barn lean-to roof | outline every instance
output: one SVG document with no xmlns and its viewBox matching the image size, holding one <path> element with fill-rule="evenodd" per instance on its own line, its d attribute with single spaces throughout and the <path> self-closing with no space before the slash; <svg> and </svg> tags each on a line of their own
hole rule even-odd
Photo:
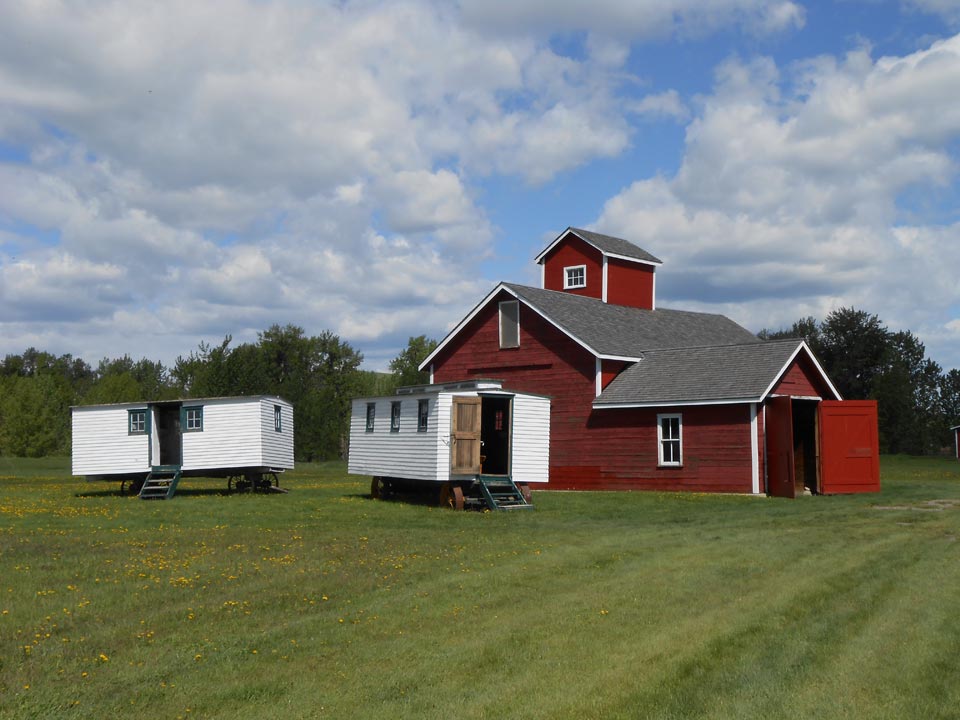
<svg viewBox="0 0 960 720">
<path fill-rule="evenodd" d="M 779 379 L 799 354 L 806 353 L 836 398 L 840 396 L 803 340 L 789 339 L 737 345 L 662 349 L 645 352 L 640 360 L 627 368 L 606 387 L 593 403 L 594 408 L 608 408 L 697 404 L 723 404 L 762 401 L 773 389 Z"/>
</svg>

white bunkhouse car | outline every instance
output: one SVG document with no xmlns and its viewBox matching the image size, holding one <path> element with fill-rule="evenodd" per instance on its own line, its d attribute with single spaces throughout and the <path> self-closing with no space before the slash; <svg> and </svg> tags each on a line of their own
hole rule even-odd
<svg viewBox="0 0 960 720">
<path fill-rule="evenodd" d="M 530 508 L 530 487 L 549 482 L 550 399 L 546 396 L 506 390 L 498 380 L 476 380 L 399 388 L 394 396 L 357 398 L 352 403 L 348 473 L 371 476 L 371 496 L 377 498 L 415 489 L 434 491 L 441 505 L 459 509 L 470 506 L 498 509 Z"/>
<path fill-rule="evenodd" d="M 133 402 L 72 407 L 72 474 L 91 480 L 117 481 L 142 498 L 166 499 L 173 496 L 182 477 L 226 478 L 228 489 L 279 491 L 279 474 L 294 467 L 293 405 L 281 398 L 270 396 L 245 396 L 148 402 Z"/>
</svg>

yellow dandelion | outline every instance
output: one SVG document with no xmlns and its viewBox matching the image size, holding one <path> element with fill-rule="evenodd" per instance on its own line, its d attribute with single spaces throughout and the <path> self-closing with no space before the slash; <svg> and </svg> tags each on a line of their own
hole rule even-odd
<svg viewBox="0 0 960 720">
<path fill-rule="evenodd" d="M 85 671 L 81 673 L 81 677 L 84 678 L 88 677 L 88 672 Z"/>
<path fill-rule="evenodd" d="M 109 661 L 109 657 L 104 653 L 100 653 L 99 656 L 99 660 L 104 663 Z"/>
</svg>

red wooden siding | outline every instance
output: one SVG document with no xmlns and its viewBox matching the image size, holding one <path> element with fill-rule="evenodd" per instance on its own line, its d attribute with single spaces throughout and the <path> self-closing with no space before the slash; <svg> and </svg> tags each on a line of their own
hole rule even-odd
<svg viewBox="0 0 960 720">
<path fill-rule="evenodd" d="M 623 305 L 645 309 L 654 309 L 654 267 L 609 257 L 607 271 L 607 302 L 611 304 Z"/>
<path fill-rule="evenodd" d="M 773 395 L 787 395 L 795 397 L 818 397 L 826 399 L 834 399 L 834 395 L 824 381 L 811 360 L 802 351 L 795 361 L 790 365 L 772 391 Z"/>
<path fill-rule="evenodd" d="M 544 267 L 544 289 L 562 291 L 595 298 L 602 299 L 602 255 L 600 251 L 574 236 L 569 235 L 561 242 L 543 259 Z M 564 290 L 564 267 L 586 265 L 586 288 Z"/>
<path fill-rule="evenodd" d="M 551 395 L 550 489 L 637 489 L 751 492 L 751 450 L 749 405 L 648 409 L 592 410 L 595 393 L 595 357 L 521 303 L 520 310 L 520 348 L 500 351 L 497 324 L 497 300 L 492 301 L 471 322 L 434 360 L 434 381 L 439 383 L 482 377 L 502 379 L 506 388 Z M 683 467 L 658 468 L 657 413 L 680 412 L 683 418 Z"/>
<path fill-rule="evenodd" d="M 620 374 L 630 363 L 624 361 L 606 360 L 601 360 L 601 389 L 606 388 L 608 384 Z"/>
</svg>

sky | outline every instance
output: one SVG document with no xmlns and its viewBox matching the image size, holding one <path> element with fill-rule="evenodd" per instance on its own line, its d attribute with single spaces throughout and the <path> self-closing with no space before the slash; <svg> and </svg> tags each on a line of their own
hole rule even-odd
<svg viewBox="0 0 960 720">
<path fill-rule="evenodd" d="M 366 369 L 384 370 L 413 335 L 440 339 L 500 281 L 540 284 L 534 257 L 569 225 L 626 238 L 664 261 L 657 271 L 657 306 L 725 314 L 754 332 L 850 306 L 877 315 L 891 330 L 911 330 L 946 371 L 960 363 L 960 0 L 412 0 L 406 1 L 196 0 L 20 0 L 0 3 L 0 356 L 31 347 L 96 362 L 125 355 L 172 364 L 204 343 L 250 342 L 273 324 L 301 326 L 310 336 L 330 330 L 363 354 Z"/>
</svg>

